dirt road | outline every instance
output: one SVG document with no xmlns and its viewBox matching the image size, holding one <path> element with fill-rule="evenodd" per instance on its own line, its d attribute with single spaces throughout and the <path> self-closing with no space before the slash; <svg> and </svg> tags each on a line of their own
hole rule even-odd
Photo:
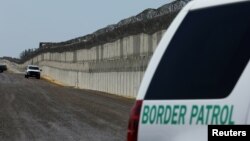
<svg viewBox="0 0 250 141">
<path fill-rule="evenodd" d="M 44 80 L 30 79 L 25 79 L 23 75 L 10 73 L 4 72 L 6 73 L 0 73 L 0 141 L 124 141 L 126 137 L 127 124 L 129 116 L 129 111 L 133 104 L 133 100 L 128 99 L 93 91 L 76 89 L 67 87 L 63 87 L 52 84 Z"/>
</svg>

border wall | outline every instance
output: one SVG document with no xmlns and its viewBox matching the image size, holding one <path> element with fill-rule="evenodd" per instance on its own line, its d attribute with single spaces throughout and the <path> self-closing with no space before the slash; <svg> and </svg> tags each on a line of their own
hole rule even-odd
<svg viewBox="0 0 250 141">
<path fill-rule="evenodd" d="M 189 0 L 176 0 L 157 9 L 148 9 L 137 15 L 121 21 L 115 25 L 111 25 L 97 31 L 92 34 L 77 38 L 68 41 L 57 43 L 52 43 L 44 42 L 40 43 L 40 47 L 31 55 L 27 56 L 24 60 L 20 60 L 19 69 L 24 69 L 27 65 L 32 64 L 39 65 L 42 69 L 42 77 L 50 78 L 64 85 L 84 89 L 88 89 L 101 91 L 122 96 L 135 98 L 147 66 L 152 55 L 163 35 L 173 19 L 179 11 Z"/>
<path fill-rule="evenodd" d="M 31 59 L 20 65 L 20 68 L 25 68 L 28 64 L 33 64 L 41 66 L 42 70 L 42 76 L 51 78 L 65 85 L 83 89 L 87 89 L 96 90 L 128 97 L 136 97 L 140 84 L 148 63 L 152 55 L 165 31 L 166 30 L 162 30 L 155 33 L 151 35 L 145 34 L 141 34 L 130 36 L 108 43 L 100 45 L 87 49 L 83 49 L 59 53 L 43 53 Z"/>
</svg>

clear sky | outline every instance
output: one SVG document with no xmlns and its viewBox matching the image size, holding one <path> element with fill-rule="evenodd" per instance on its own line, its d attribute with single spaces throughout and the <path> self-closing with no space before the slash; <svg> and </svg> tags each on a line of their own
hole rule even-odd
<svg viewBox="0 0 250 141">
<path fill-rule="evenodd" d="M 174 0 L 0 0 L 0 57 L 4 56 L 19 57 L 19 55 L 24 49 L 33 48 L 38 48 L 40 42 L 57 42 L 64 41 L 88 34 L 92 33 L 97 30 L 111 24 L 114 24 L 125 18 L 136 15 L 147 8 L 157 8 Z"/>
</svg>

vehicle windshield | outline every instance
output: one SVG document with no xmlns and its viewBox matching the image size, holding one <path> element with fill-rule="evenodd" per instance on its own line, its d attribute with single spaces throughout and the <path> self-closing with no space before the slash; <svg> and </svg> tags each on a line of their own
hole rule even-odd
<svg viewBox="0 0 250 141">
<path fill-rule="evenodd" d="M 29 69 L 34 70 L 39 70 L 39 68 L 37 67 L 29 67 Z"/>
</svg>

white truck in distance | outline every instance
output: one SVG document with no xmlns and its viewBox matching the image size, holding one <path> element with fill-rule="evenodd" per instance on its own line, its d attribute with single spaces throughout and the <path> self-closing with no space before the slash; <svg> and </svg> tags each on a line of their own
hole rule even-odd
<svg viewBox="0 0 250 141">
<path fill-rule="evenodd" d="M 32 65 L 28 65 L 26 69 L 25 76 L 25 78 L 33 77 L 37 77 L 35 78 L 40 79 L 41 71 L 42 71 L 38 66 Z"/>
</svg>

